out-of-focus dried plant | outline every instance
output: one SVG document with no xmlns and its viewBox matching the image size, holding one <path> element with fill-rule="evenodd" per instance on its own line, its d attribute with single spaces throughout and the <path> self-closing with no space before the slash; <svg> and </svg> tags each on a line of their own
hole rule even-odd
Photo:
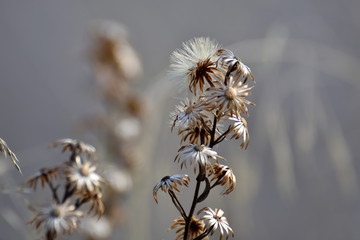
<svg viewBox="0 0 360 240">
<path fill-rule="evenodd" d="M 100 218 L 105 211 L 102 199 L 102 188 L 103 178 L 95 172 L 96 168 L 90 161 L 89 156 L 95 154 L 95 147 L 76 140 L 70 139 L 60 139 L 51 144 L 52 147 L 63 146 L 63 152 L 68 150 L 71 154 L 69 160 L 54 168 L 43 168 L 36 174 L 28 179 L 23 183 L 23 187 L 30 187 L 35 191 L 39 180 L 43 189 L 46 185 L 50 188 L 52 196 L 52 203 L 48 207 L 40 209 L 38 213 L 29 223 L 38 229 L 42 226 L 45 231 L 45 238 L 48 240 L 53 240 L 64 234 L 70 234 L 78 228 L 78 223 L 81 218 L 93 212 Z M 88 212 L 84 213 L 80 208 L 87 203 L 91 203 Z"/>
<path fill-rule="evenodd" d="M 104 219 L 107 219 L 107 228 L 110 232 L 105 235 L 101 233 L 103 239 L 111 237 L 118 225 L 124 224 L 125 215 L 123 203 L 125 199 L 126 194 L 132 189 L 135 175 L 141 160 L 139 156 L 139 140 L 143 131 L 147 105 L 144 95 L 137 91 L 134 86 L 134 81 L 142 77 L 142 64 L 138 55 L 127 40 L 127 33 L 125 29 L 121 24 L 110 21 L 102 21 L 96 26 L 93 37 L 93 43 L 90 50 L 91 61 L 93 65 L 94 76 L 97 83 L 102 102 L 106 110 L 105 114 L 99 117 L 91 118 L 86 120 L 88 131 L 95 133 L 99 136 L 101 147 L 103 153 L 101 157 L 104 161 L 102 163 L 105 172 L 104 177 L 108 184 L 104 189 L 102 199 L 107 208 L 104 214 Z M 91 221 L 88 226 L 86 221 L 82 226 L 88 240 L 94 238 L 87 233 L 93 232 Z"/>
<path fill-rule="evenodd" d="M 8 156 L 9 156 L 17 170 L 22 174 L 22 172 L 20 166 L 18 164 L 19 161 L 15 154 L 13 153 L 4 140 L 0 138 L 0 152 L 2 152 L 5 158 Z"/>
</svg>

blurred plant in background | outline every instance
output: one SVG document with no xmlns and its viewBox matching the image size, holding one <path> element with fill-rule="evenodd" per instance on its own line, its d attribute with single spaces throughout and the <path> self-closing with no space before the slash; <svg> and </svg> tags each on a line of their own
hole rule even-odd
<svg viewBox="0 0 360 240">
<path fill-rule="evenodd" d="M 106 239 L 112 236 L 114 230 L 126 222 L 125 200 L 128 198 L 127 193 L 132 190 L 135 174 L 141 161 L 141 155 L 139 139 L 143 133 L 143 125 L 146 112 L 146 101 L 143 94 L 138 93 L 135 89 L 133 81 L 142 77 L 142 64 L 136 52 L 127 41 L 127 33 L 124 27 L 120 23 L 104 21 L 99 23 L 95 29 L 94 34 L 93 43 L 91 49 L 91 58 L 95 77 L 104 106 L 106 110 L 105 114 L 101 116 L 91 118 L 85 121 L 87 128 L 96 134 L 100 142 L 101 156 L 104 160 L 102 164 L 105 172 L 104 177 L 109 184 L 104 188 L 104 193 L 103 200 L 106 207 L 103 217 L 99 223 L 94 220 L 85 221 L 82 226 L 86 234 L 88 239 Z"/>
<path fill-rule="evenodd" d="M 43 189 L 46 185 L 50 188 L 52 197 L 52 202 L 50 206 L 40 209 L 35 217 L 28 224 L 34 224 L 36 229 L 43 227 L 46 233 L 45 234 L 47 240 L 53 240 L 64 234 L 71 234 L 77 227 L 81 217 L 88 215 L 92 212 L 100 218 L 104 211 L 104 206 L 102 201 L 101 184 L 104 183 L 104 179 L 96 173 L 96 167 L 90 159 L 95 156 L 95 148 L 82 142 L 70 139 L 61 139 L 53 143 L 52 147 L 62 146 L 62 152 L 69 151 L 71 154 L 69 160 L 56 167 L 40 169 L 38 173 L 25 181 L 24 186 L 30 187 L 35 191 L 39 181 Z M 89 202 L 91 205 L 87 213 L 84 213 L 80 208 Z"/>
<path fill-rule="evenodd" d="M 8 156 L 11 158 L 12 162 L 18 171 L 22 174 L 22 172 L 19 165 L 18 164 L 19 161 L 15 154 L 13 153 L 4 140 L 0 138 L 0 152 L 2 152 L 5 158 Z"/>
</svg>

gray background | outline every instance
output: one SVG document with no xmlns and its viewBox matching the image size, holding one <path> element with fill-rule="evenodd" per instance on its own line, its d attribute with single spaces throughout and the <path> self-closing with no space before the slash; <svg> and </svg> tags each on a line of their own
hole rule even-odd
<svg viewBox="0 0 360 240">
<path fill-rule="evenodd" d="M 248 150 L 242 152 L 236 142 L 224 144 L 216 150 L 225 157 L 237 176 L 238 184 L 234 193 L 224 197 L 214 194 L 208 203 L 211 208 L 222 208 L 236 234 L 235 239 L 295 239 L 341 239 L 354 240 L 360 238 L 359 170 L 359 91 L 360 61 L 359 56 L 360 2 L 353 0 L 339 1 L 311 0 L 215 1 L 211 0 L 177 1 L 160 0 L 148 1 L 83 0 L 79 1 L 32 1 L 0 0 L 0 135 L 19 157 L 24 176 L 20 176 L 6 159 L 1 161 L 1 176 L 0 239 L 32 239 L 32 229 L 25 224 L 32 216 L 25 207 L 23 194 L 17 193 L 16 186 L 42 166 L 54 166 L 62 156 L 56 151 L 48 149 L 48 144 L 55 139 L 67 137 L 80 138 L 95 145 L 99 144 L 94 136 L 78 133 L 75 126 L 87 116 L 103 111 L 87 57 L 87 50 L 91 41 L 90 34 L 93 24 L 101 18 L 122 22 L 129 30 L 129 40 L 144 61 L 144 79 L 137 82 L 137 87 L 153 100 L 149 118 L 149 129 L 143 133 L 153 136 L 152 148 L 148 152 L 134 194 L 130 196 L 128 211 L 130 230 L 115 239 L 174 239 L 174 232 L 166 232 L 177 214 L 168 198 L 161 193 L 159 197 L 160 204 L 156 205 L 152 198 L 152 188 L 162 176 L 179 172 L 179 167 L 171 162 L 178 148 L 179 137 L 170 134 L 168 114 L 177 102 L 164 74 L 170 53 L 181 46 L 182 42 L 196 36 L 210 36 L 234 52 L 251 67 L 257 83 L 250 99 L 258 105 L 250 108 L 249 125 L 251 140 Z M 43 198 L 38 205 L 48 203 Z"/>
</svg>

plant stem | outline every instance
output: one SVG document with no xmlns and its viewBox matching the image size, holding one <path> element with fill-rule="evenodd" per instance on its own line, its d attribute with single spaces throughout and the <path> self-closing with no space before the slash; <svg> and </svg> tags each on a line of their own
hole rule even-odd
<svg viewBox="0 0 360 240">
<path fill-rule="evenodd" d="M 186 214 L 181 204 L 175 194 L 172 190 L 169 190 L 168 192 L 171 198 L 173 203 L 180 213 L 184 219 L 188 219 L 187 218 Z"/>
<path fill-rule="evenodd" d="M 201 173 L 199 169 L 199 174 L 197 178 L 196 177 L 197 182 L 196 186 L 193 201 L 190 210 L 189 214 L 185 220 L 185 227 L 184 236 L 184 240 L 188 240 L 189 230 L 191 220 L 197 203 L 197 200 L 199 192 L 201 181 L 201 176 L 200 178 Z"/>
</svg>

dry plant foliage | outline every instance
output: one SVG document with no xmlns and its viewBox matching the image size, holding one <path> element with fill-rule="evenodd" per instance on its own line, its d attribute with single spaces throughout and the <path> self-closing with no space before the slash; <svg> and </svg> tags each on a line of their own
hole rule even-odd
<svg viewBox="0 0 360 240">
<path fill-rule="evenodd" d="M 19 161 L 15 154 L 13 153 L 4 140 L 0 138 L 0 152 L 2 152 L 5 158 L 8 156 L 9 156 L 17 170 L 22 174 L 22 172 L 20 166 L 18 164 Z"/>
<path fill-rule="evenodd" d="M 254 80 L 251 70 L 237 57 L 229 50 L 223 49 L 214 41 L 202 37 L 193 39 L 183 44 L 183 48 L 175 51 L 171 54 L 170 77 L 180 82 L 188 91 L 185 98 L 170 115 L 172 119 L 171 130 L 177 129 L 177 134 L 181 136 L 180 147 L 174 161 L 180 163 L 181 168 L 191 165 L 197 177 L 195 190 L 190 210 L 186 212 L 177 196 L 180 191 L 179 186 L 188 187 L 190 182 L 190 177 L 186 174 L 179 174 L 163 177 L 153 190 L 154 199 L 158 203 L 157 191 L 161 190 L 169 195 L 180 216 L 174 220 L 170 230 L 177 229 L 177 235 L 176 239 L 193 240 L 205 239 L 218 230 L 220 239 L 234 237 L 234 233 L 221 209 L 206 207 L 198 211 L 196 216 L 195 211 L 196 205 L 206 199 L 214 187 L 223 186 L 223 194 L 228 194 L 234 190 L 236 183 L 236 178 L 231 168 L 219 162 L 225 159 L 214 150 L 214 146 L 224 141 L 228 136 L 232 139 L 240 140 L 240 147 L 246 149 L 249 143 L 249 137 L 248 126 L 245 118 L 248 114 L 248 105 L 255 105 L 246 99 L 251 93 L 252 86 L 246 84 L 248 79 Z M 202 194 L 200 190 L 200 185 L 204 185 Z"/>
</svg>

